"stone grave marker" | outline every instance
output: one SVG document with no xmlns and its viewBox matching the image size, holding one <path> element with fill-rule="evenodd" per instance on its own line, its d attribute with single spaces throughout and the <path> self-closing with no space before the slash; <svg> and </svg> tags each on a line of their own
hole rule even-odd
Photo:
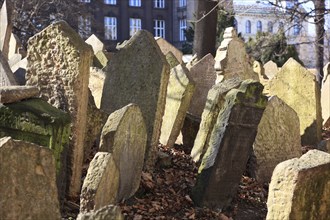
<svg viewBox="0 0 330 220">
<path fill-rule="evenodd" d="M 0 159 L 1 163 L 0 170 L 0 185 L 1 183 L 0 192 L 1 202 L 0 213 L 1 219 L 49 219 L 50 215 L 54 219 L 61 220 L 56 181 L 56 176 L 55 161 L 53 156 L 51 150 L 31 143 L 12 139 L 11 137 L 5 137 L 0 139 Z"/>
<path fill-rule="evenodd" d="M 0 50 L 7 61 L 8 58 L 9 48 L 10 37 L 12 32 L 13 25 L 12 22 L 12 7 L 11 3 L 6 0 L 5 0 L 2 5 L 0 9 L 0 25 L 1 23 L 0 30 Z"/>
<path fill-rule="evenodd" d="M 171 69 L 167 90 L 165 110 L 162 123 L 160 139 L 160 143 L 169 147 L 173 147 L 183 125 L 184 120 L 185 116 L 190 104 L 193 94 L 195 90 L 195 83 L 191 77 L 188 69 L 184 65 L 180 64 L 179 65 Z"/>
<path fill-rule="evenodd" d="M 21 100 L 37 96 L 39 93 L 39 91 L 37 87 L 35 86 L 2 86 L 4 87 L 0 87 L 0 103 L 12 103 L 21 101 Z"/>
<path fill-rule="evenodd" d="M 138 106 L 134 104 L 130 104 L 114 112 L 109 116 L 107 121 L 102 130 L 99 151 L 111 153 L 114 161 L 119 171 L 120 181 L 117 198 L 117 202 L 130 198 L 137 190 L 139 186 L 142 172 L 147 140 L 147 135 L 146 128 L 142 114 Z"/>
<path fill-rule="evenodd" d="M 142 112 L 147 130 L 147 145 L 145 167 L 148 170 L 152 170 L 156 160 L 156 155 L 160 133 L 161 125 L 165 107 L 166 93 L 169 77 L 169 66 L 165 58 L 151 33 L 142 30 L 139 31 L 123 44 L 118 47 L 119 51 L 114 55 L 105 69 L 106 75 L 101 102 L 101 108 L 106 112 L 111 113 L 125 106 L 130 103 L 134 103 L 138 105 Z M 125 63 L 121 61 L 126 60 Z"/>
<path fill-rule="evenodd" d="M 81 183 L 81 175 L 84 151 L 84 143 L 86 131 L 87 109 L 89 97 L 88 92 L 89 70 L 92 57 L 92 50 L 90 45 L 86 44 L 74 30 L 65 21 L 60 21 L 50 25 L 42 31 L 29 39 L 28 46 L 26 81 L 26 85 L 36 85 L 40 90 L 40 97 L 55 107 L 70 113 L 71 119 L 70 157 L 69 166 L 71 170 L 70 183 L 68 190 L 69 195 L 75 197 L 79 195 Z"/>
<path fill-rule="evenodd" d="M 263 67 L 264 69 L 265 74 L 270 81 L 275 75 L 276 75 L 279 70 L 276 63 L 271 60 L 266 63 L 265 63 Z"/>
<path fill-rule="evenodd" d="M 119 206 L 111 205 L 107 205 L 109 206 L 105 206 L 95 211 L 93 211 L 86 213 L 80 213 L 77 218 L 77 220 L 124 220 L 124 216 L 122 215 L 121 210 Z"/>
<path fill-rule="evenodd" d="M 327 63 L 323 70 L 324 74 L 324 77 L 322 81 L 321 96 L 322 115 L 323 121 L 323 125 L 326 125 L 324 126 L 329 127 L 330 125 L 330 63 Z"/>
<path fill-rule="evenodd" d="M 174 46 L 164 39 L 160 37 L 156 37 L 155 39 L 160 49 L 165 56 L 170 52 L 175 56 L 179 63 L 183 63 L 182 62 L 183 53 L 178 49 Z"/>
<path fill-rule="evenodd" d="M 11 70 L 9 65 L 6 59 L 3 55 L 1 51 L 0 52 L 0 87 L 5 86 L 12 86 L 17 85 L 17 82 L 15 77 L 12 71 Z"/>
<path fill-rule="evenodd" d="M 171 69 L 180 64 L 179 62 L 172 52 L 171 51 L 169 52 L 165 55 L 166 57 L 166 59 L 170 66 L 170 70 Z"/>
<path fill-rule="evenodd" d="M 196 87 L 188 112 L 196 116 L 201 117 L 205 104 L 207 100 L 207 94 L 208 92 L 212 87 L 215 83 L 216 79 L 216 72 L 214 68 L 214 64 L 215 62 L 213 56 L 210 54 L 205 55 L 201 60 L 197 61 L 194 65 L 189 68 L 191 77 L 195 81 Z"/>
<path fill-rule="evenodd" d="M 102 96 L 103 89 L 105 77 L 105 72 L 100 69 L 93 67 L 91 67 L 90 70 L 89 85 L 88 85 L 93 97 L 97 108 L 100 109 L 101 100 Z"/>
<path fill-rule="evenodd" d="M 199 167 L 196 183 L 192 191 L 192 200 L 199 206 L 203 206 L 222 209 L 228 206 L 233 198 L 236 194 L 241 177 L 245 170 L 249 155 L 257 132 L 257 128 L 267 102 L 267 98 L 262 95 L 263 86 L 258 82 L 250 80 L 245 80 L 238 89 L 233 89 L 227 93 L 223 107 L 217 117 L 209 139 L 206 144 L 207 148 Z"/>
<path fill-rule="evenodd" d="M 279 219 L 315 219 L 324 220 L 329 219 L 330 213 L 330 192 L 329 188 L 330 182 L 330 154 L 316 150 L 311 150 L 299 158 L 295 158 L 290 160 L 285 161 L 277 165 L 273 173 L 272 180 L 269 186 L 269 193 L 267 203 L 268 211 L 266 219 L 268 220 Z"/>
<path fill-rule="evenodd" d="M 273 79 L 269 81 L 269 91 L 270 95 L 276 95 L 294 110 L 296 111 L 300 122 L 300 127 L 301 141 L 303 145 L 313 145 L 318 143 L 321 139 L 321 125 L 322 127 L 320 96 L 320 89 L 314 75 L 311 73 L 291 57 L 283 66 L 282 68 Z"/>
<path fill-rule="evenodd" d="M 12 56 L 16 54 L 19 54 L 20 52 L 20 48 L 22 47 L 22 43 L 21 42 L 17 36 L 15 34 L 11 33 L 9 44 L 9 48 L 8 57 L 10 60 Z"/>
<path fill-rule="evenodd" d="M 92 34 L 85 42 L 90 45 L 91 45 L 94 53 L 94 56 L 97 52 L 105 50 L 104 49 L 104 45 L 103 43 L 96 35 Z"/>
</svg>

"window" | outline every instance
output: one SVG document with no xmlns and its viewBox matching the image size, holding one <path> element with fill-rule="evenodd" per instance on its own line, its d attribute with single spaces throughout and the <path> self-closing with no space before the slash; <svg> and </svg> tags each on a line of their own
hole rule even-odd
<svg viewBox="0 0 330 220">
<path fill-rule="evenodd" d="M 79 0 L 79 2 L 88 3 L 90 3 L 90 0 Z"/>
<path fill-rule="evenodd" d="M 104 0 L 104 4 L 115 5 L 117 4 L 117 0 Z"/>
<path fill-rule="evenodd" d="M 186 20 L 187 19 L 181 19 L 179 22 L 179 40 L 182 41 L 186 41 L 185 31 L 187 27 Z"/>
<path fill-rule="evenodd" d="M 273 24 L 270 20 L 270 22 L 268 22 L 268 32 L 273 33 Z"/>
<path fill-rule="evenodd" d="M 165 21 L 163 20 L 154 20 L 154 36 L 156 37 L 160 37 L 165 38 Z"/>
<path fill-rule="evenodd" d="M 186 7 L 187 5 L 187 0 L 179 0 L 179 7 Z"/>
<path fill-rule="evenodd" d="M 86 38 L 90 36 L 91 32 L 91 17 L 89 16 L 79 16 L 78 21 L 78 31 L 79 35 L 83 38 Z"/>
<path fill-rule="evenodd" d="M 250 32 L 251 34 L 251 21 L 249 20 L 247 20 L 245 26 L 245 32 L 249 34 Z"/>
<path fill-rule="evenodd" d="M 165 0 L 154 0 L 154 8 L 165 8 Z"/>
<path fill-rule="evenodd" d="M 133 18 L 131 18 L 129 19 L 130 23 L 130 36 L 133 36 L 135 33 L 136 32 L 139 30 L 141 30 L 141 19 Z"/>
<path fill-rule="evenodd" d="M 262 22 L 261 21 L 257 21 L 257 32 L 262 32 Z"/>
<path fill-rule="evenodd" d="M 104 26 L 105 40 L 117 40 L 117 21 L 116 17 L 104 17 Z"/>
<path fill-rule="evenodd" d="M 141 7 L 141 0 L 129 0 L 129 6 L 137 7 Z"/>
</svg>

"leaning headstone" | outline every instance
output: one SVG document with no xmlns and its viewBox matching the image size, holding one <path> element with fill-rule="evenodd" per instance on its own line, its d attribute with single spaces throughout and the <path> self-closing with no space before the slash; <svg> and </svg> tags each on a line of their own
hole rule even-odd
<svg viewBox="0 0 330 220">
<path fill-rule="evenodd" d="M 86 44 L 74 30 L 65 21 L 60 21 L 50 25 L 42 31 L 29 39 L 28 44 L 28 54 L 27 59 L 28 63 L 26 77 L 26 85 L 36 85 L 40 90 L 40 97 L 46 100 L 55 107 L 70 113 L 72 119 L 70 145 L 70 161 L 69 168 L 71 169 L 70 184 L 68 190 L 69 195 L 76 197 L 80 192 L 83 157 L 87 115 L 89 70 L 92 56 L 92 51 L 90 45 Z"/>
<path fill-rule="evenodd" d="M 56 183 L 56 176 L 55 161 L 53 156 L 51 150 L 28 142 L 14 140 L 10 137 L 5 137 L 0 139 L 0 159 L 1 163 L 0 170 L 0 185 L 1 183 L 0 192 L 1 201 L 0 212 L 1 219 L 47 219 L 51 216 L 52 219 L 61 219 Z"/>
<path fill-rule="evenodd" d="M 20 101 L 24 99 L 25 99 L 37 96 L 39 93 L 39 91 L 37 87 L 35 86 L 2 86 L 4 87 L 0 87 L 0 103 L 12 103 Z"/>
<path fill-rule="evenodd" d="M 6 58 L 3 55 L 1 51 L 0 52 L 0 87 L 5 86 L 10 86 L 17 85 L 17 82 L 12 71 L 11 70 Z"/>
<path fill-rule="evenodd" d="M 85 42 L 90 45 L 92 46 L 94 54 L 94 56 L 97 52 L 105 50 L 104 49 L 104 45 L 102 41 L 96 36 L 93 33 Z"/>
<path fill-rule="evenodd" d="M 198 132 L 195 139 L 193 148 L 191 152 L 191 156 L 194 161 L 197 162 L 201 159 L 202 156 L 205 152 L 207 143 L 211 133 L 215 124 L 216 118 L 217 118 L 221 108 L 222 108 L 225 101 L 225 96 L 231 89 L 239 87 L 241 83 L 240 79 L 236 78 L 224 81 L 213 86 L 211 90 L 208 93 L 206 102 L 204 108 Z"/>
<path fill-rule="evenodd" d="M 7 58 L 8 60 L 9 46 L 10 38 L 12 31 L 13 26 L 12 21 L 12 8 L 10 2 L 7 2 L 7 0 L 5 0 L 2 5 L 0 9 L 0 25 L 1 23 L 0 30 L 0 50 L 3 54 L 6 60 Z"/>
<path fill-rule="evenodd" d="M 113 205 L 107 205 L 109 206 L 105 206 L 95 211 L 87 212 L 89 213 L 80 213 L 77 218 L 77 220 L 124 220 L 124 216 L 122 215 L 120 207 Z"/>
<path fill-rule="evenodd" d="M 21 60 L 17 63 L 15 65 L 11 66 L 11 69 L 18 84 L 19 85 L 25 85 L 26 83 L 26 79 L 25 79 L 27 63 L 27 59 L 25 56 L 25 58 Z"/>
<path fill-rule="evenodd" d="M 263 67 L 264 69 L 265 74 L 270 81 L 275 75 L 276 77 L 276 75 L 279 70 L 276 63 L 271 60 L 266 63 L 265 63 Z"/>
<path fill-rule="evenodd" d="M 179 62 L 172 52 L 171 51 L 169 52 L 165 55 L 166 57 L 166 59 L 169 64 L 171 69 L 180 64 Z"/>
<path fill-rule="evenodd" d="M 196 136 L 198 132 L 201 120 L 201 118 L 193 115 L 188 112 L 187 111 L 183 126 L 181 130 L 182 134 L 182 145 L 187 149 L 187 153 L 190 153 L 193 147 Z"/>
<path fill-rule="evenodd" d="M 297 112 L 300 122 L 300 127 L 301 141 L 303 145 L 313 145 L 318 143 L 321 139 L 321 125 L 322 127 L 320 96 L 320 89 L 314 75 L 311 73 L 291 57 L 283 66 L 282 68 L 273 79 L 268 82 L 270 95 L 276 95 L 294 110 Z"/>
<path fill-rule="evenodd" d="M 258 82 L 250 80 L 245 80 L 238 89 L 232 89 L 225 97 L 224 105 L 217 118 L 209 139 L 206 145 L 207 149 L 200 164 L 197 177 L 196 184 L 193 188 L 192 193 L 192 197 L 195 203 L 199 206 L 204 206 L 212 208 L 217 208 L 221 209 L 228 206 L 233 198 L 236 194 L 241 177 L 245 170 L 249 155 L 257 132 L 257 128 L 267 102 L 267 98 L 262 95 L 263 86 Z"/>
<path fill-rule="evenodd" d="M 101 101 L 103 89 L 105 77 L 105 72 L 100 69 L 93 67 L 91 67 L 90 70 L 89 85 L 88 85 L 94 99 L 96 105 L 99 110 L 100 108 Z"/>
<path fill-rule="evenodd" d="M 114 112 L 109 116 L 107 121 L 102 130 L 100 145 L 100 151 L 108 152 L 112 153 L 114 161 L 119 171 L 120 179 L 120 183 L 117 197 L 117 201 L 121 201 L 130 198 L 137 190 L 140 184 L 141 177 L 147 141 L 147 135 L 146 128 L 142 114 L 138 106 L 133 104 L 130 104 Z"/>
<path fill-rule="evenodd" d="M 160 143 L 169 147 L 173 147 L 183 125 L 184 120 L 185 116 L 190 104 L 191 99 L 193 95 L 195 88 L 195 83 L 192 79 L 190 75 L 189 71 L 184 65 L 180 64 L 179 65 L 171 69 L 169 81 L 167 89 L 166 101 L 165 110 L 162 123 L 160 139 Z"/>
<path fill-rule="evenodd" d="M 214 67 L 218 74 L 223 75 L 225 80 L 227 79 L 239 77 L 242 80 L 249 79 L 253 79 L 259 81 L 258 75 L 253 70 L 251 61 L 250 61 L 246 52 L 244 42 L 238 37 L 234 28 L 230 27 L 226 29 L 224 35 L 224 39 L 221 44 L 217 50 L 215 59 L 215 63 Z"/>
<path fill-rule="evenodd" d="M 254 61 L 253 64 L 253 68 L 254 72 L 258 74 L 259 80 L 262 84 L 266 84 L 265 83 L 268 79 L 269 78 L 265 75 L 265 71 L 264 68 L 260 62 L 258 61 Z"/>
<path fill-rule="evenodd" d="M 214 68 L 214 61 L 215 63 L 213 56 L 210 54 L 205 55 L 201 60 L 197 61 L 194 65 L 189 68 L 191 77 L 195 81 L 196 87 L 194 94 L 192 98 L 190 106 L 188 112 L 196 116 L 201 117 L 205 104 L 207 100 L 207 94 L 208 92 L 212 87 L 215 83 L 216 79 L 216 72 Z"/>
<path fill-rule="evenodd" d="M 80 197 L 80 212 L 83 213 L 99 209 L 105 206 L 116 203 L 119 184 L 120 184 L 118 167 L 116 166 L 115 162 L 111 153 L 103 152 L 98 152 L 94 157 L 89 166 L 86 177 L 83 184 Z"/>
<path fill-rule="evenodd" d="M 112 55 L 113 54 L 103 51 L 99 51 L 94 55 L 93 60 L 93 66 L 98 68 L 102 69 L 107 66 L 108 63 L 110 58 Z"/>
<path fill-rule="evenodd" d="M 155 38 L 158 45 L 163 54 L 166 55 L 170 52 L 174 55 L 179 62 L 180 63 L 182 63 L 182 59 L 183 53 L 178 49 L 174 46 L 164 39 L 159 37 Z"/>
<path fill-rule="evenodd" d="M 258 130 L 253 147 L 253 151 L 256 158 L 255 176 L 259 183 L 265 182 L 266 183 L 270 182 L 272 173 L 276 165 L 283 161 L 301 156 L 301 143 L 299 119 L 296 112 L 290 107 L 276 96 L 272 96 L 269 101 L 258 126 Z"/>
<path fill-rule="evenodd" d="M 101 109 L 109 113 L 121 108 L 130 103 L 135 103 L 140 107 L 146 124 L 148 137 L 146 154 L 145 169 L 152 170 L 156 160 L 158 144 L 160 133 L 161 125 L 165 107 L 166 93 L 169 77 L 169 66 L 164 56 L 158 46 L 151 33 L 142 30 L 138 32 L 122 45 L 118 47 L 119 51 L 114 55 L 105 69 L 106 75 L 101 103 Z"/>
<path fill-rule="evenodd" d="M 285 161 L 277 165 L 273 173 L 272 180 L 270 184 L 267 205 L 268 211 L 266 219 L 268 220 L 281 219 L 289 220 L 290 219 L 312 219 L 325 220 L 329 219 L 330 213 L 330 192 L 329 188 L 330 184 L 330 154 L 316 150 L 311 150 L 299 158 L 295 158 L 290 160 Z"/>
<path fill-rule="evenodd" d="M 323 121 L 323 125 L 327 127 L 330 127 L 330 63 L 327 63 L 323 70 L 324 74 L 324 77 L 322 81 L 321 96 L 322 115 Z"/>
</svg>

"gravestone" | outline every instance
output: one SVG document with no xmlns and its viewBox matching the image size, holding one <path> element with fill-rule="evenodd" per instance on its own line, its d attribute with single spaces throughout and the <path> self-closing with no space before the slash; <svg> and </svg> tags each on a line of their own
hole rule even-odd
<svg viewBox="0 0 330 220">
<path fill-rule="evenodd" d="M 189 154 L 191 151 L 193 147 L 196 136 L 198 132 L 201 120 L 201 118 L 193 115 L 188 112 L 187 111 L 183 126 L 181 130 L 182 134 L 182 142 L 183 146 L 187 149 L 187 152 L 185 153 Z"/>
<path fill-rule="evenodd" d="M 4 87 L 0 87 L 0 103 L 12 103 L 21 101 L 21 100 L 37 96 L 39 93 L 39 91 L 37 87 L 35 86 L 2 86 Z"/>
<path fill-rule="evenodd" d="M 266 183 L 270 182 L 273 171 L 276 165 L 283 161 L 293 158 L 301 156 L 301 143 L 299 119 L 296 112 L 290 107 L 276 96 L 272 96 L 269 100 L 259 124 L 257 133 L 253 147 L 253 151 L 256 158 L 255 176 L 259 183 L 265 182 Z"/>
<path fill-rule="evenodd" d="M 321 139 L 321 125 L 322 127 L 320 96 L 320 89 L 314 75 L 311 73 L 291 57 L 283 66 L 282 68 L 273 79 L 269 81 L 269 89 L 270 95 L 276 95 L 294 110 L 296 111 L 300 122 L 300 127 L 301 141 L 303 145 L 313 145 L 318 143 Z"/>
<path fill-rule="evenodd" d="M 323 125 L 327 127 L 330 127 L 330 63 L 327 63 L 323 70 L 324 74 L 324 77 L 322 81 L 321 96 L 322 115 L 323 121 Z"/>
<path fill-rule="evenodd" d="M 214 64 L 215 69 L 219 75 L 223 75 L 225 80 L 227 79 L 239 77 L 242 80 L 249 79 L 253 79 L 259 81 L 258 75 L 253 70 L 251 61 L 250 61 L 246 52 L 244 42 L 238 37 L 234 28 L 230 27 L 225 29 L 224 35 L 224 39 L 221 44 L 217 50 L 215 60 L 215 66 Z"/>
<path fill-rule="evenodd" d="M 105 50 L 104 49 L 104 45 L 103 43 L 96 35 L 92 34 L 85 42 L 90 45 L 91 45 L 94 53 L 94 56 L 97 52 Z"/>
<path fill-rule="evenodd" d="M 107 205 L 109 206 L 105 206 L 95 211 L 87 212 L 89 213 L 80 213 L 77 218 L 77 220 L 124 220 L 124 216 L 122 215 L 120 207 L 113 205 Z"/>
<path fill-rule="evenodd" d="M 55 161 L 53 156 L 51 150 L 31 143 L 12 139 L 11 137 L 5 137 L 0 139 L 0 159 L 1 163 L 0 170 L 0 185 L 1 183 L 0 192 L 1 201 L 0 212 L 1 219 L 49 219 L 50 215 L 54 219 L 61 219 L 56 183 L 56 176 Z"/>
<path fill-rule="evenodd" d="M 70 113 L 71 118 L 70 157 L 69 165 L 70 171 L 70 184 L 68 190 L 69 195 L 75 197 L 79 195 L 81 183 L 81 175 L 84 151 L 84 143 L 86 130 L 88 95 L 89 70 L 92 56 L 92 51 L 90 46 L 84 42 L 76 32 L 64 21 L 60 21 L 50 25 L 42 31 L 29 39 L 28 44 L 28 52 L 27 59 L 28 63 L 26 75 L 26 85 L 36 85 L 40 90 L 40 97 L 48 102 L 55 107 Z"/>
<path fill-rule="evenodd" d="M 180 64 L 180 63 L 171 51 L 169 52 L 165 55 L 166 57 L 166 59 L 169 65 L 170 65 L 170 69 L 171 69 Z"/>
<path fill-rule="evenodd" d="M 105 69 L 106 75 L 101 102 L 101 108 L 106 112 L 111 113 L 121 108 L 130 103 L 134 103 L 138 105 L 142 112 L 147 130 L 147 145 L 145 167 L 148 170 L 152 170 L 156 160 L 156 154 L 160 133 L 161 125 L 165 107 L 166 93 L 169 77 L 169 66 L 164 56 L 158 46 L 151 33 L 143 30 L 139 31 L 123 44 L 118 47 L 119 51 L 114 55 Z"/>
<path fill-rule="evenodd" d="M 239 183 L 242 175 L 245 170 L 249 155 L 257 132 L 257 128 L 267 102 L 266 97 L 262 95 L 263 86 L 258 82 L 250 80 L 245 80 L 238 89 L 233 89 L 227 93 L 223 107 L 217 117 L 209 139 L 206 144 L 206 151 L 199 166 L 196 184 L 193 188 L 192 193 L 192 200 L 199 206 L 205 206 L 211 208 L 216 208 L 221 209 L 227 207 L 230 203 L 232 199 L 236 195 Z"/>
<path fill-rule="evenodd" d="M 160 37 L 156 37 L 155 39 L 160 49 L 165 56 L 170 52 L 175 56 L 179 63 L 183 63 L 182 62 L 183 53 L 178 49 L 174 46 L 164 39 Z"/>
<path fill-rule="evenodd" d="M 265 74 L 265 70 L 261 63 L 258 61 L 254 61 L 253 64 L 253 68 L 254 72 L 258 74 L 259 80 L 263 85 L 265 84 L 268 79 L 268 78 Z"/>
<path fill-rule="evenodd" d="M 279 70 L 276 63 L 271 60 L 266 63 L 265 63 L 263 67 L 264 69 L 265 74 L 270 81 L 275 75 L 276 75 Z"/>
<path fill-rule="evenodd" d="M 198 132 L 195 139 L 193 148 L 191 152 L 191 156 L 194 161 L 197 162 L 200 160 L 205 151 L 208 140 L 212 131 L 221 108 L 222 108 L 225 101 L 225 97 L 228 92 L 232 89 L 240 86 L 241 82 L 237 77 L 233 79 L 227 80 L 214 85 L 208 93 L 206 102 L 204 108 Z"/>
<path fill-rule="evenodd" d="M 80 197 L 80 212 L 85 213 L 90 211 L 97 210 L 103 207 L 111 204 L 115 204 L 117 200 L 117 195 L 120 182 L 119 177 L 119 172 L 111 153 L 103 152 L 98 152 L 94 157 L 89 166 L 86 177 L 83 184 Z"/>
<path fill-rule="evenodd" d="M 17 85 L 17 82 L 12 71 L 11 70 L 6 58 L 3 55 L 1 51 L 0 52 L 0 87 L 5 86 L 12 86 Z"/>
<path fill-rule="evenodd" d="M 100 109 L 101 100 L 102 96 L 103 88 L 105 77 L 105 72 L 100 69 L 93 67 L 91 67 L 90 70 L 89 85 L 88 85 L 93 97 L 97 108 Z"/>
<path fill-rule="evenodd" d="M 6 0 L 5 0 L 2 5 L 0 9 L 0 25 L 1 23 L 0 30 L 0 50 L 7 61 L 8 58 L 9 48 L 10 37 L 12 32 L 13 25 L 12 22 L 12 7 L 11 3 Z"/>
<path fill-rule="evenodd" d="M 93 58 L 93 66 L 98 68 L 102 69 L 107 66 L 108 63 L 112 56 L 112 53 L 109 53 L 105 51 L 100 51 L 96 52 L 96 53 Z"/>
<path fill-rule="evenodd" d="M 311 150 L 299 158 L 295 158 L 290 160 L 285 161 L 277 165 L 273 173 L 272 180 L 269 187 L 269 193 L 267 203 L 268 212 L 266 218 L 267 220 L 280 219 L 312 219 L 325 220 L 329 219 L 330 213 L 330 192 L 329 188 L 330 182 L 330 154 L 316 150 Z"/>
<path fill-rule="evenodd" d="M 12 56 L 16 54 L 19 54 L 20 52 L 20 48 L 22 47 L 22 43 L 21 42 L 17 36 L 15 34 L 11 33 L 9 44 L 9 48 L 8 57 L 10 60 Z"/>
<path fill-rule="evenodd" d="M 117 202 L 130 198 L 137 190 L 140 184 L 141 177 L 147 140 L 147 135 L 146 128 L 142 114 L 138 106 L 134 104 L 130 104 L 114 112 L 109 116 L 107 121 L 102 130 L 99 151 L 111 153 L 116 166 L 119 171 L 120 181 L 117 198 Z"/>
<path fill-rule="evenodd" d="M 185 116 L 190 104 L 193 94 L 195 90 L 195 83 L 191 77 L 188 69 L 184 65 L 180 64 L 179 65 L 171 69 L 167 90 L 165 110 L 162 123 L 161 129 L 161 133 L 159 142 L 164 145 L 168 147 L 173 147 L 183 125 L 184 120 Z"/>
<path fill-rule="evenodd" d="M 21 61 L 22 57 L 22 55 L 20 54 L 13 54 L 9 60 L 8 59 L 8 63 L 10 67 L 10 68 L 20 61 Z"/>
<path fill-rule="evenodd" d="M 26 83 L 26 79 L 25 79 L 27 63 L 27 59 L 25 56 L 25 58 L 21 60 L 17 63 L 11 67 L 11 69 L 13 73 L 18 85 L 25 85 Z"/>
<path fill-rule="evenodd" d="M 215 83 L 216 79 L 216 72 L 214 68 L 214 64 L 215 62 L 213 56 L 210 54 L 205 55 L 201 60 L 197 61 L 194 65 L 189 68 L 191 77 L 195 81 L 196 87 L 194 94 L 192 98 L 190 106 L 188 112 L 196 116 L 201 117 L 205 104 L 207 100 L 207 94 L 208 92 L 212 87 Z"/>
</svg>

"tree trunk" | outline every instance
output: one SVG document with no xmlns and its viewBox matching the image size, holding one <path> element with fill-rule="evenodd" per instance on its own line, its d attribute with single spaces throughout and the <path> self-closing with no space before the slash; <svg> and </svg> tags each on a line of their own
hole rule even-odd
<svg viewBox="0 0 330 220">
<path fill-rule="evenodd" d="M 194 41 L 193 52 L 197 54 L 197 58 L 200 59 L 209 53 L 215 56 L 216 31 L 217 19 L 217 9 L 213 10 L 219 2 L 212 0 L 198 0 L 197 9 L 197 18 L 198 22 L 196 23 Z"/>
<path fill-rule="evenodd" d="M 315 10 L 316 33 L 316 59 L 317 79 L 318 83 L 321 85 L 324 73 L 323 74 L 324 58 L 324 41 L 325 33 L 324 26 L 325 22 L 324 18 L 325 8 L 325 0 L 314 0 Z"/>
</svg>

